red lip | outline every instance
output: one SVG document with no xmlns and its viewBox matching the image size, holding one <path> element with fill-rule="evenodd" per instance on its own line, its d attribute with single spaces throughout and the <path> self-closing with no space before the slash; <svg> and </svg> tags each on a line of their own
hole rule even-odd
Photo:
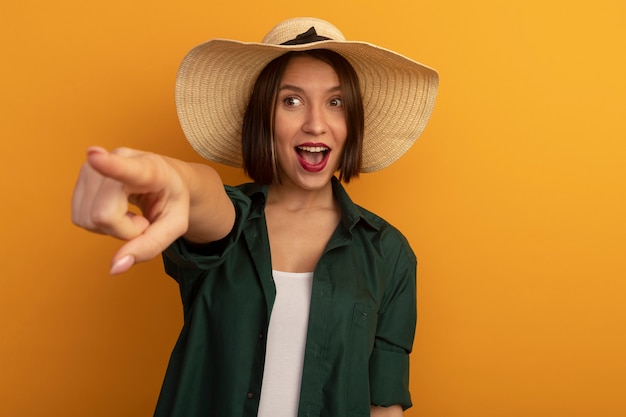
<svg viewBox="0 0 626 417">
<path fill-rule="evenodd" d="M 299 145 L 297 146 L 312 147 L 321 147 L 330 148 L 324 143 L 320 143 L 306 142 Z"/>
<path fill-rule="evenodd" d="M 312 143 L 309 142 L 301 144 L 295 148 L 297 157 L 300 164 L 305 171 L 313 173 L 322 171 L 326 167 L 329 160 L 329 156 L 331 151 L 329 147 L 322 143 Z M 307 161 L 302 157 L 298 151 L 298 147 L 321 147 L 329 149 L 324 153 L 323 159 L 319 163 L 313 164 Z"/>
</svg>

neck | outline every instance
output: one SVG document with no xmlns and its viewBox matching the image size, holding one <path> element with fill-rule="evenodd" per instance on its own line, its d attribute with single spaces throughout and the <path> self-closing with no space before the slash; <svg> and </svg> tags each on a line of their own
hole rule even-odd
<svg viewBox="0 0 626 417">
<path fill-rule="evenodd" d="M 268 196 L 268 204 L 276 204 L 292 210 L 324 208 L 333 208 L 336 204 L 334 199 L 331 182 L 329 182 L 321 188 L 313 190 L 308 190 L 286 184 L 272 184 L 269 189 Z"/>
</svg>

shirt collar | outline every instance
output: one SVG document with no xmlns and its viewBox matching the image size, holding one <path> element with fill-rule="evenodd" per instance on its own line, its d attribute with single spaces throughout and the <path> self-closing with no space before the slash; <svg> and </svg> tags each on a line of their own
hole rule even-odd
<svg viewBox="0 0 626 417">
<path fill-rule="evenodd" d="M 378 230 L 379 225 L 371 221 L 365 213 L 364 209 L 354 203 L 349 196 L 342 184 L 336 177 L 332 177 L 331 181 L 333 193 L 339 204 L 341 212 L 341 223 L 346 230 L 350 230 L 361 221 L 364 222 L 372 228 Z M 260 217 L 266 204 L 269 187 L 268 185 L 261 185 L 254 183 L 244 184 L 245 192 L 250 198 L 255 206 L 252 211 L 252 217 Z"/>
<path fill-rule="evenodd" d="M 348 230 L 350 230 L 360 222 L 358 221 L 363 221 L 371 227 L 377 230 L 379 229 L 378 225 L 371 222 L 368 217 L 363 214 L 365 214 L 364 209 L 354 203 L 349 196 L 342 184 L 337 178 L 333 177 L 332 182 L 333 192 L 339 204 L 341 210 L 343 226 Z"/>
</svg>

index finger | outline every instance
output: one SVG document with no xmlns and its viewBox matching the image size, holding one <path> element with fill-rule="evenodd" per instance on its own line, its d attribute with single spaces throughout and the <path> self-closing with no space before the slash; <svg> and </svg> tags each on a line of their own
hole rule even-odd
<svg viewBox="0 0 626 417">
<path fill-rule="evenodd" d="M 101 147 L 90 147 L 87 152 L 87 159 L 90 166 L 95 170 L 104 176 L 118 181 L 128 187 L 129 193 L 144 193 L 156 191 L 163 186 L 163 182 L 167 176 L 165 173 L 171 168 L 164 160 L 157 155 L 146 152 L 138 151 L 128 148 L 119 148 L 109 152 Z"/>
</svg>

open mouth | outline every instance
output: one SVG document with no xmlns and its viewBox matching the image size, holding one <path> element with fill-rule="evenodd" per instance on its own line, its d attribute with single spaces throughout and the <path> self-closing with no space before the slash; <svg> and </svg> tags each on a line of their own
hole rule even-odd
<svg viewBox="0 0 626 417">
<path fill-rule="evenodd" d="M 296 151 L 300 157 L 300 161 L 305 163 L 309 166 L 318 166 L 323 163 L 330 152 L 330 148 L 326 146 L 296 146 Z"/>
</svg>

